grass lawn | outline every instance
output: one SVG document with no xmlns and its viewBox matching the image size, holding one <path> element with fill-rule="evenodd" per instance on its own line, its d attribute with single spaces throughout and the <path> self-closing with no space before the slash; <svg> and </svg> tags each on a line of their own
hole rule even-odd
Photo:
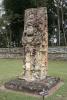
<svg viewBox="0 0 67 100">
<path fill-rule="evenodd" d="M 67 100 L 67 62 L 65 61 L 66 62 L 62 61 L 49 61 L 49 63 L 48 74 L 52 76 L 56 76 L 59 77 L 64 80 L 64 85 L 57 91 L 51 96 L 45 99 L 46 100 Z M 22 60 L 18 59 L 20 60 L 14 59 L 0 59 L 0 86 L 2 84 L 6 81 L 17 76 L 18 74 L 19 76 L 22 71 Z M 42 96 L 41 98 L 36 97 L 28 96 L 25 95 L 20 92 L 14 92 L 16 91 L 11 92 L 13 91 L 9 92 L 5 91 L 0 91 L 0 100 L 42 100 Z"/>
</svg>

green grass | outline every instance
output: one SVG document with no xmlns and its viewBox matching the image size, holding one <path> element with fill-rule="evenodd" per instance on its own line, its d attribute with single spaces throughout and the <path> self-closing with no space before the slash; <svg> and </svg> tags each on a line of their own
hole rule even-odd
<svg viewBox="0 0 67 100">
<path fill-rule="evenodd" d="M 20 74 L 21 71 L 22 73 L 22 60 L 19 60 L 15 59 L 17 60 L 13 59 L 0 59 L 0 84 L 7 80 L 11 78 L 13 78 Z"/>
<path fill-rule="evenodd" d="M 60 77 L 63 81 L 64 79 L 64 85 L 57 91 L 51 96 L 45 99 L 46 100 L 67 100 L 67 62 L 63 61 L 49 61 L 48 74 L 52 76 Z M 4 83 L 6 81 L 12 78 L 15 78 L 18 74 L 19 76 L 22 71 L 22 60 L 12 59 L 0 59 L 0 85 Z M 38 98 L 38 97 L 27 96 L 20 92 L 18 92 L 12 91 L 14 92 L 10 91 L 11 92 L 5 91 L 0 91 L 0 100 L 42 100 L 42 97 Z"/>
</svg>

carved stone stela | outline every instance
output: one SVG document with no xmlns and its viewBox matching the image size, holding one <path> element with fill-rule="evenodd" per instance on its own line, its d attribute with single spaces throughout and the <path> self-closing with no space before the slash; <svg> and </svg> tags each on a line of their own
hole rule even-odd
<svg viewBox="0 0 67 100">
<path fill-rule="evenodd" d="M 18 77 L 15 79 L 9 81 L 4 84 L 7 89 L 16 90 L 21 91 L 25 93 L 25 92 L 28 93 L 32 93 L 32 94 L 44 96 L 52 94 L 52 90 L 54 93 L 54 90 L 59 89 L 55 86 L 60 87 L 63 83 L 60 85 L 61 80 L 60 79 L 60 78 L 53 77 L 49 76 L 47 76 L 48 64 L 48 36 L 47 19 L 47 9 L 45 7 L 41 7 L 39 8 L 32 8 L 25 10 L 25 15 L 24 26 L 24 30 L 22 38 L 22 41 L 24 49 L 23 66 L 23 76 Z"/>
<path fill-rule="evenodd" d="M 47 25 L 48 27 L 47 22 L 47 11 L 46 7 L 43 7 L 39 8 L 32 8 L 25 10 L 25 15 L 24 26 L 24 30 L 22 39 L 22 43 L 24 48 L 24 52 L 23 65 L 23 79 L 27 80 L 28 81 L 33 81 L 37 79 L 44 79 L 47 75 L 48 65 L 48 61 L 47 57 L 48 58 L 47 54 L 48 50 L 48 29 Z"/>
</svg>

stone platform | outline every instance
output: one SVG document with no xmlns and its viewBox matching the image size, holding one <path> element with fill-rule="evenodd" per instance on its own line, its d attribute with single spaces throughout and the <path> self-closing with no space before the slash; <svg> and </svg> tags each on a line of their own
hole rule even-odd
<svg viewBox="0 0 67 100">
<path fill-rule="evenodd" d="M 5 88 L 13 90 L 18 91 L 29 93 L 37 95 L 40 95 L 42 92 L 46 91 L 50 92 L 49 91 L 59 83 L 60 83 L 60 78 L 52 77 L 48 76 L 44 79 L 39 81 L 39 80 L 31 82 L 26 81 L 22 79 L 17 78 L 13 80 L 8 81 L 10 82 L 5 83 Z M 44 90 L 45 91 L 43 91 L 43 90 Z"/>
</svg>

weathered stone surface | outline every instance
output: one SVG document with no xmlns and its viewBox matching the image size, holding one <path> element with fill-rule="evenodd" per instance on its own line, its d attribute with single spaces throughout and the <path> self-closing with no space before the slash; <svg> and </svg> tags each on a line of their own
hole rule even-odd
<svg viewBox="0 0 67 100">
<path fill-rule="evenodd" d="M 51 60 L 66 60 L 67 62 L 67 47 L 49 47 L 48 50 L 48 59 Z M 19 48 L 0 48 L 0 58 L 10 58 L 8 59 L 13 58 L 19 58 L 23 59 L 23 54 L 24 56 L 23 51 L 23 47 Z M 38 55 L 38 59 L 41 59 L 39 57 Z M 32 54 L 31 53 L 31 55 L 32 55 Z"/>
<path fill-rule="evenodd" d="M 24 48 L 24 64 L 25 68 L 24 69 L 24 73 L 23 78 L 27 80 L 27 81 L 31 81 L 32 79 L 32 81 L 38 79 L 42 79 L 46 77 L 47 73 L 48 60 L 47 57 L 48 59 L 47 55 L 48 49 L 47 51 L 48 47 L 48 34 L 47 29 L 48 31 L 47 26 L 47 9 L 45 7 L 42 7 L 38 8 L 32 8 L 25 10 L 25 17 L 24 26 L 24 30 L 23 34 L 22 41 Z"/>
<path fill-rule="evenodd" d="M 49 91 L 50 90 L 60 82 L 60 79 L 59 78 L 47 76 L 46 78 L 42 80 L 38 80 L 33 82 L 29 82 L 25 80 L 19 79 L 18 78 L 10 81 L 6 83 L 5 82 L 5 87 L 8 89 L 10 89 L 18 91 L 26 92 L 40 95 L 40 93 L 44 90 L 45 91 Z"/>
<path fill-rule="evenodd" d="M 49 47 L 48 50 L 48 56 L 49 54 L 48 58 L 51 60 L 66 60 L 67 62 L 67 47 Z"/>
<path fill-rule="evenodd" d="M 19 48 L 15 47 L 17 48 L 0 48 L 0 58 L 23 58 L 23 48 Z"/>
</svg>

